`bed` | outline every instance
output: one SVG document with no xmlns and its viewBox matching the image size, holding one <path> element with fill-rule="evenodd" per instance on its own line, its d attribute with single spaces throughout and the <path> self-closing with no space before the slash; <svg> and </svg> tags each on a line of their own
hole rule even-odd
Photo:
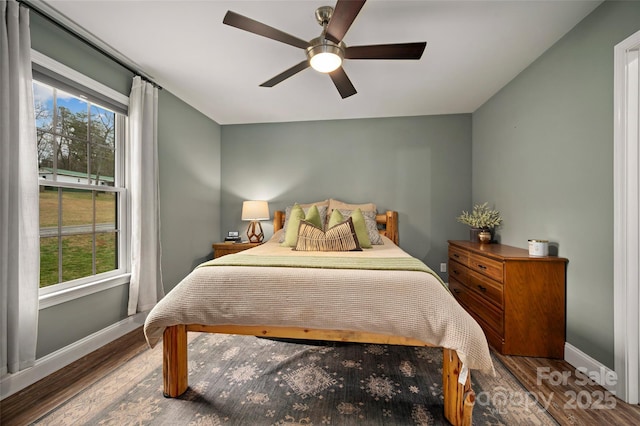
<svg viewBox="0 0 640 426">
<path fill-rule="evenodd" d="M 305 339 L 414 346 L 434 346 L 443 348 L 443 388 L 445 417 L 454 425 L 470 424 L 475 397 L 471 385 L 469 369 L 492 374 L 493 368 L 486 339 L 480 327 L 453 298 L 436 274 L 424 270 L 425 265 L 399 248 L 398 215 L 394 210 L 374 216 L 382 244 L 356 252 L 317 252 L 297 251 L 281 245 L 281 235 L 285 230 L 285 212 L 276 212 L 274 218 L 274 236 L 262 245 L 240 253 L 226 256 L 205 263 L 196 268 L 157 304 L 148 315 L 144 328 L 147 341 L 151 347 L 163 340 L 163 389 L 165 397 L 178 397 L 188 389 L 187 358 L 187 332 L 239 334 L 278 338 Z"/>
</svg>

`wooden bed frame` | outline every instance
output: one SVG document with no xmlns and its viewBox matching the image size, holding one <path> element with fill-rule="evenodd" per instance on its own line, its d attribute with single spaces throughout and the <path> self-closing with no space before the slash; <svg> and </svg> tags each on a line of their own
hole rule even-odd
<svg viewBox="0 0 640 426">
<path fill-rule="evenodd" d="M 165 397 L 178 397 L 188 389 L 187 346 L 187 331 L 199 332 L 248 335 L 267 337 L 349 342 L 413 346 L 434 346 L 425 342 L 411 338 L 350 330 L 332 330 L 291 327 L 220 325 L 182 324 L 166 327 L 163 336 L 163 391 Z M 446 419 L 454 425 L 471 425 L 473 407 L 475 403 L 475 394 L 471 387 L 470 373 L 468 374 L 464 386 L 458 383 L 462 365 L 455 350 L 443 348 L 443 376 L 444 414 Z M 398 244 L 398 214 L 394 211 L 387 211 L 386 213 L 377 215 L 376 220 L 379 225 L 379 232 Z M 284 227 L 285 212 L 276 211 L 274 217 L 274 232 Z"/>
</svg>

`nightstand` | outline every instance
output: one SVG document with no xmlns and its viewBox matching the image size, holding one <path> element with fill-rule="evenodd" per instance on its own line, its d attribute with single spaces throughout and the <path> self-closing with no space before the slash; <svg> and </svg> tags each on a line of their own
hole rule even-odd
<svg viewBox="0 0 640 426">
<path fill-rule="evenodd" d="M 263 243 L 244 242 L 242 243 L 215 243 L 211 245 L 214 251 L 214 258 L 218 258 L 225 255 L 238 253 L 245 250 L 258 246 Z"/>
</svg>

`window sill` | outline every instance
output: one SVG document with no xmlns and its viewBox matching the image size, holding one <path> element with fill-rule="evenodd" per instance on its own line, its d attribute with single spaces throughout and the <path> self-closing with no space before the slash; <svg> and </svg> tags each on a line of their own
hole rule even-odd
<svg viewBox="0 0 640 426">
<path fill-rule="evenodd" d="M 128 285 L 130 281 L 130 273 L 114 276 L 116 277 L 111 277 L 62 290 L 39 296 L 39 309 L 43 309 L 47 308 L 83 297 L 115 287 L 123 285 Z"/>
</svg>

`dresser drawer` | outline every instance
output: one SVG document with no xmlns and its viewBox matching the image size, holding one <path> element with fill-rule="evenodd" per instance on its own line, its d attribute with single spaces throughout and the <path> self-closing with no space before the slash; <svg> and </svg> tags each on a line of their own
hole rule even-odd
<svg viewBox="0 0 640 426">
<path fill-rule="evenodd" d="M 449 245 L 449 251 L 448 249 L 449 258 L 458 262 L 466 266 L 468 263 L 469 254 L 468 251 L 466 251 L 457 247 Z"/>
<path fill-rule="evenodd" d="M 503 336 L 497 333 L 485 324 L 482 319 L 472 314 L 476 320 L 482 327 L 488 342 L 490 346 L 497 350 L 503 354 L 505 341 Z"/>
<path fill-rule="evenodd" d="M 489 258 L 472 253 L 470 253 L 469 258 L 468 265 L 470 269 L 481 273 L 482 274 L 490 277 L 500 282 L 504 281 L 503 280 L 503 263 Z"/>
<path fill-rule="evenodd" d="M 456 280 L 450 277 L 449 287 L 455 298 L 459 300 L 461 304 L 465 306 L 473 315 L 479 317 L 483 322 L 494 330 L 498 335 L 503 335 L 503 311 L 493 305 L 475 294 L 475 292 Z"/>
<path fill-rule="evenodd" d="M 467 281 L 468 272 L 469 272 L 468 268 L 464 265 L 457 262 L 450 258 L 449 263 L 449 276 L 456 279 L 458 281 L 463 283 Z"/>
<path fill-rule="evenodd" d="M 503 300 L 503 284 L 492 279 L 486 276 L 471 270 L 468 270 L 465 281 L 461 281 L 464 283 L 482 297 L 495 304 L 498 308 L 503 309 L 504 305 Z"/>
</svg>

